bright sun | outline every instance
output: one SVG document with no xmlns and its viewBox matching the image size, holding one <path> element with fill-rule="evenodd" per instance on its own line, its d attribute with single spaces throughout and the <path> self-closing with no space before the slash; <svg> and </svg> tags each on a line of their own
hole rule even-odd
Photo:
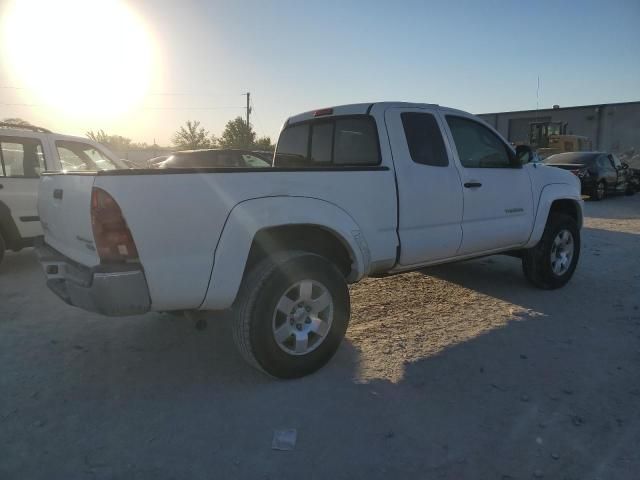
<svg viewBox="0 0 640 480">
<path fill-rule="evenodd" d="M 142 22 L 123 1 L 115 0 L 14 0 L 4 13 L 2 48 L 5 67 L 19 85 L 27 89 L 35 101 L 53 108 L 66 116 L 90 119 L 114 118 L 127 112 L 141 102 L 148 87 L 154 68 L 154 47 L 152 39 Z"/>
</svg>

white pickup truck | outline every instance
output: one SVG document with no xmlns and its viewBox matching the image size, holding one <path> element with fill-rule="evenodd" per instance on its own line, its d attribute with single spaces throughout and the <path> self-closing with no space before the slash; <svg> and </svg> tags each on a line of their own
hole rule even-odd
<svg viewBox="0 0 640 480">
<path fill-rule="evenodd" d="M 348 105 L 308 112 L 288 118 L 281 133 L 271 168 L 241 168 L 122 170 L 42 175 L 39 194 L 39 210 L 46 236 L 39 252 L 50 288 L 69 304 L 107 315 L 128 315 L 154 311 L 212 310 L 234 308 L 234 337 L 243 356 L 255 367 L 284 379 L 305 375 L 324 365 L 336 351 L 347 329 L 350 312 L 348 284 L 369 276 L 397 273 L 496 253 L 509 253 L 521 257 L 525 276 L 536 286 L 547 289 L 562 287 L 572 276 L 579 257 L 582 210 L 579 181 L 572 173 L 528 161 L 532 151 L 526 146 L 514 150 L 495 130 L 469 113 L 433 105 L 390 102 Z"/>
<path fill-rule="evenodd" d="M 88 139 L 57 134 L 46 129 L 30 125 L 11 124 L 2 122 L 0 126 L 0 262 L 2 262 L 6 249 L 17 251 L 24 247 L 31 246 L 36 238 L 43 234 L 37 213 L 38 179 L 40 174 L 45 171 L 67 171 L 127 168 L 114 155 L 102 146 Z"/>
</svg>

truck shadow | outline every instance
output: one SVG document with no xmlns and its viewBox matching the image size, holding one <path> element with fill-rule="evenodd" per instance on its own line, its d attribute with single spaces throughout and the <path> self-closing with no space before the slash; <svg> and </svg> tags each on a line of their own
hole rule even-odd
<svg viewBox="0 0 640 480">
<path fill-rule="evenodd" d="M 584 228 L 579 262 L 573 277 L 566 286 L 558 290 L 546 291 L 537 289 L 527 282 L 522 272 L 520 259 L 506 256 L 494 256 L 463 262 L 426 268 L 420 272 L 426 275 L 450 282 L 471 290 L 512 303 L 543 314 L 560 314 L 574 316 L 585 311 L 591 303 L 611 307 L 618 305 L 620 298 L 631 291 L 630 279 L 639 279 L 640 272 L 638 259 L 629 253 L 637 250 L 640 246 L 640 233 L 627 233 L 591 228 Z"/>
</svg>

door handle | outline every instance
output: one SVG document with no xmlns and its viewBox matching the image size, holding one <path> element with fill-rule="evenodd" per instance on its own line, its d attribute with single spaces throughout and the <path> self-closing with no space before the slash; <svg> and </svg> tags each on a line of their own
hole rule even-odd
<svg viewBox="0 0 640 480">
<path fill-rule="evenodd" d="M 54 189 L 53 194 L 53 198 L 62 200 L 61 199 L 63 198 L 63 190 L 61 189 Z"/>
<path fill-rule="evenodd" d="M 478 182 L 466 182 L 468 183 L 464 183 L 464 187 L 467 188 L 478 188 L 482 186 L 482 183 Z"/>
</svg>

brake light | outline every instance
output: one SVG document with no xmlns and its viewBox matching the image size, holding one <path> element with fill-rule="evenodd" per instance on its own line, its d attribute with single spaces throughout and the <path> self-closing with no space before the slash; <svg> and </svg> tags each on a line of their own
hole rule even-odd
<svg viewBox="0 0 640 480">
<path fill-rule="evenodd" d="M 323 108 L 325 109 L 321 109 L 314 112 L 314 117 L 316 117 L 328 115 L 332 115 L 333 113 L 333 108 Z"/>
<path fill-rule="evenodd" d="M 102 263 L 116 263 L 137 260 L 138 254 L 133 238 L 118 204 L 108 193 L 101 189 L 94 187 L 92 191 L 91 204 L 91 214 L 93 234 L 97 251 Z"/>
</svg>

